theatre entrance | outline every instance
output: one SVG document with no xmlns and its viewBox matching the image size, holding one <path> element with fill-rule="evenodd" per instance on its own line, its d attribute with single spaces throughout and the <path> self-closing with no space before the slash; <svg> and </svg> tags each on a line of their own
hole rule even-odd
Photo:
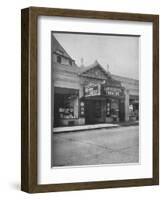
<svg viewBox="0 0 163 200">
<path fill-rule="evenodd" d="M 95 100 L 97 99 L 93 100 L 92 99 L 90 100 L 86 100 L 85 103 L 85 114 L 86 124 L 93 124 L 104 123 L 105 121 L 105 120 L 106 102 L 105 100 Z"/>
</svg>

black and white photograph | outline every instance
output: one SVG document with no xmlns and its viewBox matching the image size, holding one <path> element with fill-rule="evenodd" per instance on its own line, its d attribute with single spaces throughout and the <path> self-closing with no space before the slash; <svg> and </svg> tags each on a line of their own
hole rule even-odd
<svg viewBox="0 0 163 200">
<path fill-rule="evenodd" d="M 139 89 L 140 35 L 122 35 L 95 33 L 61 32 L 51 31 L 51 99 L 52 141 L 51 159 L 52 167 L 75 167 L 111 165 L 119 165 L 139 164 L 141 153 L 140 149 L 139 116 Z"/>
</svg>

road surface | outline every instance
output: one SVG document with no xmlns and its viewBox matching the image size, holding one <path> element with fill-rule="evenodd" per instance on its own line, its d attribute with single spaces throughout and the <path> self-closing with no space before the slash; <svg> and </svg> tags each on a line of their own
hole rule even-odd
<svg viewBox="0 0 163 200">
<path fill-rule="evenodd" d="M 111 164 L 134 163 L 139 163 L 139 126 L 129 126 L 127 127 L 123 127 L 104 129 L 92 130 L 64 133 L 53 134 L 53 148 L 52 150 L 53 166 L 71 166 L 88 165 Z"/>
</svg>

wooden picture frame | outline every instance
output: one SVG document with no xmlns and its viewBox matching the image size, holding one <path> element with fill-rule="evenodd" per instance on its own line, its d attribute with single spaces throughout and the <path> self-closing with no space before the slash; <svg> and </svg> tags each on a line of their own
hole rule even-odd
<svg viewBox="0 0 163 200">
<path fill-rule="evenodd" d="M 21 14 L 21 190 L 30 193 L 46 192 L 65 191 L 73 190 L 96 189 L 122 187 L 140 186 L 159 185 L 159 17 L 158 15 L 130 13 L 106 12 L 98 11 L 80 10 L 76 10 L 53 8 L 30 7 L 28 8 L 22 9 Z M 38 173 L 37 169 L 38 165 L 37 160 L 37 141 L 38 137 L 37 132 L 37 116 L 38 118 L 37 109 L 37 59 L 37 20 L 39 16 L 57 16 L 78 18 L 93 19 L 118 20 L 144 22 L 151 22 L 153 25 L 153 174 L 152 178 L 131 179 L 123 180 L 81 182 L 70 183 L 52 184 L 38 184 L 37 181 Z"/>
</svg>

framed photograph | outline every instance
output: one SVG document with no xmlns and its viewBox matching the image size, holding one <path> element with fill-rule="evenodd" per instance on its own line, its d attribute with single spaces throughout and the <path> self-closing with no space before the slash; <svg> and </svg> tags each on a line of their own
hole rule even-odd
<svg viewBox="0 0 163 200">
<path fill-rule="evenodd" d="M 21 108 L 22 112 L 21 117 L 21 190 L 31 193 L 90 189 L 155 185 L 159 185 L 159 19 L 159 15 L 110 12 L 31 7 L 21 10 L 21 80 L 21 95 L 22 100 Z"/>
</svg>

